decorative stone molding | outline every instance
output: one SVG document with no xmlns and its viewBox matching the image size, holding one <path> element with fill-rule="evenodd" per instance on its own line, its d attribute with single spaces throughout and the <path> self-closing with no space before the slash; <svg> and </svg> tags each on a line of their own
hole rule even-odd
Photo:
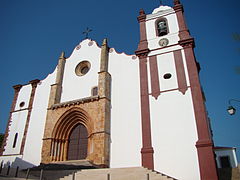
<svg viewBox="0 0 240 180">
<path fill-rule="evenodd" d="M 142 8 L 139 12 L 139 16 L 137 18 L 139 23 L 142 22 L 144 22 L 146 19 L 146 15 L 144 10 Z"/>
<path fill-rule="evenodd" d="M 183 48 L 194 48 L 195 47 L 195 43 L 194 38 L 190 38 L 188 39 L 180 40 L 179 43 Z"/>
<path fill-rule="evenodd" d="M 84 98 L 72 101 L 70 101 L 62 103 L 52 105 L 50 109 L 52 110 L 64 107 L 68 107 L 81 104 L 89 102 L 91 102 L 99 100 L 99 96 L 92 96 L 90 97 Z"/>
<path fill-rule="evenodd" d="M 181 4 L 180 0 L 174 0 L 174 6 Z"/>
<path fill-rule="evenodd" d="M 143 49 L 135 51 L 136 56 L 137 56 L 141 59 L 146 58 L 148 55 L 150 51 L 149 49 Z"/>
</svg>

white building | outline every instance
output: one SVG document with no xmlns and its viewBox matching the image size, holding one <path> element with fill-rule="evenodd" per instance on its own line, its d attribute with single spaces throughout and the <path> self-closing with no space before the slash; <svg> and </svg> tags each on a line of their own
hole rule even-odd
<svg viewBox="0 0 240 180">
<path fill-rule="evenodd" d="M 118 54 L 115 49 L 108 47 L 106 39 L 100 48 L 96 42 L 89 39 L 82 41 L 73 51 L 70 57 L 65 58 L 63 52 L 60 57 L 57 68 L 43 80 L 34 80 L 25 85 L 14 85 L 15 93 L 12 108 L 0 159 L 3 163 L 24 168 L 52 162 L 84 159 L 103 167 L 126 167 L 143 166 L 161 172 L 177 179 L 192 180 L 216 180 L 217 176 L 213 150 L 213 143 L 205 108 L 204 100 L 198 75 L 199 67 L 194 55 L 194 40 L 190 35 L 183 16 L 183 8 L 179 0 L 174 0 L 174 7 L 162 6 L 155 9 L 152 13 L 147 15 L 141 9 L 138 19 L 140 26 L 140 42 L 134 55 Z"/>
<path fill-rule="evenodd" d="M 214 150 L 216 155 L 216 159 L 218 168 L 235 168 L 239 165 L 238 164 L 236 153 L 236 148 L 234 147 L 215 147 Z"/>
</svg>

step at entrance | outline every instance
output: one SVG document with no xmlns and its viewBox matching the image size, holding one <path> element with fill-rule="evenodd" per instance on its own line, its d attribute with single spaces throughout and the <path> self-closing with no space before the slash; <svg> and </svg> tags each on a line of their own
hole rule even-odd
<svg viewBox="0 0 240 180">
<path fill-rule="evenodd" d="M 152 171 L 142 167 L 133 167 L 131 168 L 110 168 L 100 169 L 82 170 L 78 171 L 73 174 L 72 174 L 59 179 L 61 180 L 110 180 L 177 180 L 160 173 Z"/>
</svg>

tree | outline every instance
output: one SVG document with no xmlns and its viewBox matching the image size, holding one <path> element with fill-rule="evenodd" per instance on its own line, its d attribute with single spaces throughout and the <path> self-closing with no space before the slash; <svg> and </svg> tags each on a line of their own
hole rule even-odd
<svg viewBox="0 0 240 180">
<path fill-rule="evenodd" d="M 232 36 L 234 40 L 240 42 L 240 34 L 238 33 L 233 33 Z M 238 67 L 235 67 L 235 70 L 237 74 L 240 74 L 240 66 L 236 66 Z M 239 53 L 240 52 L 240 48 L 238 48 Z"/>
<path fill-rule="evenodd" d="M 1 147 L 3 142 L 4 136 L 4 134 L 0 134 L 0 149 Z"/>
</svg>

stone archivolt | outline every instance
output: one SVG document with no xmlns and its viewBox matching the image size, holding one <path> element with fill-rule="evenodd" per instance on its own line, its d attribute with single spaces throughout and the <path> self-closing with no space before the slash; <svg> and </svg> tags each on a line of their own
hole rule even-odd
<svg viewBox="0 0 240 180">
<path fill-rule="evenodd" d="M 73 129 L 76 125 L 81 124 L 85 126 L 88 132 L 88 145 L 87 156 L 86 160 L 90 161 L 94 164 L 99 165 L 105 167 L 109 167 L 109 144 L 110 140 L 109 123 L 106 123 L 105 113 L 105 109 L 106 99 L 101 99 L 94 101 L 89 101 L 85 103 L 80 104 L 76 104 L 71 106 L 60 107 L 56 109 L 49 109 L 48 111 L 47 120 L 45 128 L 45 132 L 43 140 L 42 157 L 42 163 L 48 163 L 58 161 L 64 161 L 68 160 L 67 153 L 68 155 L 68 149 L 69 137 Z"/>
<path fill-rule="evenodd" d="M 53 130 L 52 136 L 51 147 L 51 151 L 50 153 L 52 162 L 53 161 L 62 161 L 67 160 L 68 142 L 69 137 L 74 127 L 79 124 L 82 124 L 87 128 L 88 134 L 92 134 L 92 130 L 90 118 L 88 116 L 86 112 L 79 108 L 72 108 L 63 114 L 58 121 L 55 126 Z"/>
</svg>

